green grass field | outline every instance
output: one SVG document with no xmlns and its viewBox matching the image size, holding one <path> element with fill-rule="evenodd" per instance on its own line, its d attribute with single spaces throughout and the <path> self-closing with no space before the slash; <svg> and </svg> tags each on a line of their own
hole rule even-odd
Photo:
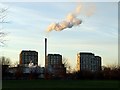
<svg viewBox="0 0 120 90">
<path fill-rule="evenodd" d="M 4 86 L 1 88 L 5 89 L 3 88 L 118 88 L 119 86 L 119 81 L 113 80 L 3 80 L 2 85 Z"/>
</svg>

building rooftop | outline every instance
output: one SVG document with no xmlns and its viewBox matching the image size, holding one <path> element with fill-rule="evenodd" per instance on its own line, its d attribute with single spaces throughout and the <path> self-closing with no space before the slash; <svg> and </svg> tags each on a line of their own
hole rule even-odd
<svg viewBox="0 0 120 90">
<path fill-rule="evenodd" d="M 78 54 L 84 54 L 95 55 L 93 53 L 89 52 L 81 52 Z"/>
<path fill-rule="evenodd" d="M 57 56 L 61 54 L 48 54 L 48 56 L 51 55 Z"/>
<path fill-rule="evenodd" d="M 23 53 L 24 51 L 27 52 L 31 51 L 32 52 L 37 52 L 34 50 L 22 50 Z"/>
<path fill-rule="evenodd" d="M 21 53 L 26 52 L 34 52 L 39 53 L 37 51 L 31 50 L 22 50 Z"/>
</svg>

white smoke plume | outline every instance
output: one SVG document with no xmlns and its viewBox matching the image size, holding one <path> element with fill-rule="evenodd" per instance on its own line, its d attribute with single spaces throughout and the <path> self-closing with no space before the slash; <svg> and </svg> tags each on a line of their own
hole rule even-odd
<svg viewBox="0 0 120 90">
<path fill-rule="evenodd" d="M 80 4 L 79 6 L 77 6 L 74 12 L 67 15 L 67 16 L 64 21 L 57 23 L 53 23 L 48 26 L 47 31 L 49 32 L 53 30 L 60 31 L 61 31 L 67 28 L 72 28 L 73 26 L 77 26 L 81 24 L 82 22 L 82 20 L 76 17 L 79 15 L 79 14 L 81 10 L 81 6 L 82 7 Z"/>
</svg>

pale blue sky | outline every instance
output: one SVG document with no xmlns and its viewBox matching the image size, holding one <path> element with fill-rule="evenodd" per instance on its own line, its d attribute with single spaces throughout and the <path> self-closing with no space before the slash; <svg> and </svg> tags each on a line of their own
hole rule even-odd
<svg viewBox="0 0 120 90">
<path fill-rule="evenodd" d="M 8 32 L 8 36 L 5 38 L 9 41 L 6 42 L 7 46 L 3 47 L 0 47 L 1 51 L 0 49 L 1 56 L 3 55 L 10 58 L 13 62 L 19 60 L 19 54 L 21 50 L 34 50 L 38 51 L 39 55 L 39 62 L 43 67 L 44 63 L 44 38 L 48 36 L 48 53 L 58 53 L 69 59 L 69 61 L 74 67 L 76 64 L 76 54 L 82 51 L 88 52 L 86 51 L 91 52 L 102 57 L 102 64 L 105 65 L 112 64 L 116 64 L 118 61 L 118 3 L 109 2 L 91 3 L 82 3 L 83 8 L 82 9 L 80 15 L 77 17 L 83 20 L 83 23 L 80 25 L 72 28 L 68 28 L 64 30 L 59 32 L 55 31 L 53 31 L 46 35 L 45 30 L 47 29 L 48 25 L 54 22 L 59 22 L 63 20 L 64 20 L 68 13 L 74 11 L 76 7 L 79 3 L 69 3 L 65 2 L 61 3 L 45 2 L 46 3 L 40 2 L 35 3 L 31 2 L 15 3 L 10 2 L 12 3 L 1 3 L 0 5 L 3 7 L 8 7 L 7 18 L 6 20 L 10 22 L 11 23 L 5 24 L 4 25 L 4 32 Z M 90 5 L 94 5 L 96 9 L 94 13 L 94 14 L 89 17 L 84 14 L 88 10 Z"/>
</svg>

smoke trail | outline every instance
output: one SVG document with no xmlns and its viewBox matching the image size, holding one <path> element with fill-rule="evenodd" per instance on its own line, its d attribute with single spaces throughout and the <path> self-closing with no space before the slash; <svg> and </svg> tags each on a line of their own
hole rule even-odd
<svg viewBox="0 0 120 90">
<path fill-rule="evenodd" d="M 77 26 L 81 24 L 82 22 L 82 20 L 77 17 L 81 12 L 81 9 L 83 9 L 83 5 L 78 5 L 74 11 L 73 13 L 69 13 L 66 17 L 64 21 L 56 23 L 53 23 L 48 26 L 47 31 L 49 32 L 53 30 L 60 31 L 61 31 L 67 28 L 72 28 L 73 26 Z M 93 15 L 94 11 L 95 13 L 96 6 L 94 5 L 90 5 L 88 8 L 84 9 L 85 13 L 84 12 L 85 15 L 83 16 L 88 16 L 88 17 L 92 15 Z"/>
<path fill-rule="evenodd" d="M 79 15 L 79 14 L 81 10 L 81 6 L 82 7 L 80 4 L 79 6 L 77 6 L 74 12 L 67 15 L 66 19 L 64 21 L 57 23 L 53 23 L 48 26 L 47 31 L 49 32 L 53 30 L 60 31 L 61 31 L 67 28 L 72 28 L 73 26 L 77 26 L 81 24 L 82 22 L 82 20 L 76 17 Z"/>
<path fill-rule="evenodd" d="M 97 6 L 93 5 L 90 7 L 89 8 L 86 13 L 86 16 L 90 16 L 93 15 L 96 9 L 96 7 Z"/>
</svg>

